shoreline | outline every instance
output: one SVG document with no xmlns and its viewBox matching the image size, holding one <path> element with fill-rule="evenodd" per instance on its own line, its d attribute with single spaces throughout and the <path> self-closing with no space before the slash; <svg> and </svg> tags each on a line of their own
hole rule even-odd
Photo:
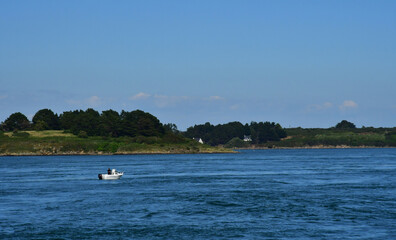
<svg viewBox="0 0 396 240">
<path fill-rule="evenodd" d="M 396 147 L 390 146 L 379 147 L 377 146 L 349 146 L 345 145 L 331 146 L 317 145 L 319 146 L 314 146 L 294 147 L 275 147 L 277 146 L 271 147 L 261 147 L 241 148 L 234 148 L 232 149 L 241 150 L 267 150 L 286 149 L 374 149 L 372 148 L 378 149 L 376 148 L 380 149 L 385 148 L 383 149 L 392 148 L 396 148 Z"/>
<path fill-rule="evenodd" d="M 229 151 L 213 151 L 191 152 L 160 152 L 162 151 L 154 152 L 156 151 L 150 152 L 126 152 L 114 153 L 92 152 L 79 152 L 57 153 L 31 153 L 33 152 L 27 153 L 29 152 L 23 153 L 0 153 L 0 157 L 25 156 L 100 156 L 133 155 L 171 155 L 192 154 L 234 154 L 239 153 L 234 150 L 230 149 Z"/>
<path fill-rule="evenodd" d="M 76 152 L 54 153 L 49 152 L 41 153 L 35 153 L 31 152 L 21 153 L 0 153 L 0 157 L 25 156 L 105 156 L 128 155 L 170 155 L 193 154 L 239 154 L 238 150 L 282 150 L 305 149 L 391 149 L 396 147 L 388 146 L 383 147 L 371 146 L 348 146 L 344 145 L 336 146 L 323 146 L 318 146 L 292 147 L 260 147 L 240 148 L 224 149 L 224 151 L 213 151 L 191 152 L 185 151 L 167 152 L 163 151 L 141 152 L 121 152 L 117 153 L 97 152 Z"/>
</svg>

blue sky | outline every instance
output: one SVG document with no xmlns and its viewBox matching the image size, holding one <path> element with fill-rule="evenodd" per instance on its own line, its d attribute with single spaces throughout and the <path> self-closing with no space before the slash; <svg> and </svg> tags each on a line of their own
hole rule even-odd
<svg viewBox="0 0 396 240">
<path fill-rule="evenodd" d="M 238 121 L 245 123 L 252 121 L 275 121 L 286 127 L 330 127 L 344 119 L 354 122 L 357 126 L 396 127 L 396 1 L 263 1 L 152 1 L 39 1 L 0 1 L 0 121 L 4 121 L 11 113 L 21 112 L 31 118 L 39 109 L 49 108 L 58 113 L 70 110 L 93 108 L 99 111 L 110 109 L 131 111 L 137 109 L 152 113 L 164 123 L 175 123 L 181 129 L 208 121 L 214 124 Z"/>
</svg>

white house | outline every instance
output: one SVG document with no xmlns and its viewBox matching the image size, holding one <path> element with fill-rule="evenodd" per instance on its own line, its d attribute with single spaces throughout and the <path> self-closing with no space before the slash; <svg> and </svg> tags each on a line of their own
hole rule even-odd
<svg viewBox="0 0 396 240">
<path fill-rule="evenodd" d="M 202 139 L 200 138 L 193 138 L 193 139 L 202 144 L 204 143 Z"/>
<path fill-rule="evenodd" d="M 249 136 L 245 135 L 244 134 L 244 138 L 243 141 L 247 142 L 251 142 L 252 140 L 250 134 Z"/>
</svg>

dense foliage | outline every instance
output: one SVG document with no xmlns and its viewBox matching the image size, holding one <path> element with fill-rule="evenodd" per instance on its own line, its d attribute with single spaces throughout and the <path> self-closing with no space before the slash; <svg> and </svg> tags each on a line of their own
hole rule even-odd
<svg viewBox="0 0 396 240">
<path fill-rule="evenodd" d="M 70 133 L 66 133 L 62 130 L 44 130 L 42 131 L 26 131 L 8 132 L 4 133 L 0 131 L 0 156 L 5 155 L 48 155 L 71 154 L 131 154 L 154 153 L 202 153 L 225 152 L 231 152 L 226 149 L 212 147 L 204 144 L 200 144 L 191 139 L 187 139 L 181 136 L 167 132 L 161 137 L 146 137 L 144 136 L 130 137 L 125 136 L 121 137 L 83 136 L 83 130 L 77 136 Z"/>
<path fill-rule="evenodd" d="M 155 136 L 163 136 L 165 133 L 165 128 L 155 116 L 140 110 L 136 110 L 131 112 L 123 111 L 120 114 L 113 110 L 108 110 L 101 113 L 89 107 L 86 111 L 80 110 L 62 112 L 59 116 L 48 109 L 39 110 L 34 116 L 31 124 L 26 116 L 21 113 L 14 113 L 1 124 L 1 129 L 5 131 L 26 130 L 56 130 L 60 129 L 68 131 L 80 137 L 97 136 L 116 137 L 127 136 L 131 137 L 140 136 L 144 136 L 148 137 Z"/>
<path fill-rule="evenodd" d="M 136 144 L 150 145 L 155 144 L 163 145 L 168 144 L 187 144 L 186 151 L 197 151 L 190 146 L 191 142 L 187 138 L 200 138 L 207 144 L 214 146 L 222 145 L 229 148 L 271 147 L 307 147 L 324 146 L 328 147 L 335 146 L 372 146 L 377 147 L 396 146 L 396 128 L 378 128 L 368 127 L 356 128 L 355 124 L 344 120 L 340 122 L 334 127 L 326 129 L 311 129 L 295 128 L 283 129 L 280 124 L 272 122 L 252 122 L 248 124 L 243 124 L 239 122 L 231 122 L 224 124 L 213 125 L 209 122 L 188 128 L 186 132 L 179 132 L 176 125 L 171 123 L 163 125 L 155 116 L 141 110 L 117 112 L 113 110 L 108 110 L 101 113 L 91 108 L 84 110 L 67 111 L 57 115 L 49 109 L 41 109 L 35 114 L 30 122 L 26 116 L 19 112 L 11 114 L 5 121 L 0 124 L 0 137 L 3 141 L 2 151 L 7 151 L 16 147 L 13 141 L 19 141 L 18 146 L 22 148 L 22 138 L 33 139 L 40 132 L 44 138 L 46 133 L 57 133 L 68 134 L 79 139 L 89 141 L 96 137 L 100 137 L 104 139 L 114 139 L 109 141 L 118 141 Z M 96 151 L 121 151 L 117 144 L 112 143 L 105 146 L 99 145 Z M 26 149 L 32 149 L 33 145 L 26 140 Z M 6 144 L 5 139 L 12 142 Z M 37 130 L 28 132 L 26 130 Z"/>
<path fill-rule="evenodd" d="M 244 139 L 245 136 L 250 136 L 253 144 L 260 144 L 265 143 L 269 141 L 278 141 L 282 138 L 287 136 L 286 132 L 280 125 L 273 122 L 252 122 L 244 125 L 239 122 L 232 122 L 225 124 L 220 124 L 215 126 L 207 122 L 207 123 L 188 128 L 185 134 L 186 137 L 191 138 L 201 138 L 205 142 L 211 145 L 220 145 L 225 144 L 234 139 L 234 143 L 236 141 L 234 138 Z"/>
<path fill-rule="evenodd" d="M 33 128 L 36 130 L 58 130 L 60 126 L 59 123 L 59 117 L 55 114 L 54 114 L 52 110 L 48 109 L 42 109 L 37 112 L 34 116 L 32 120 L 33 124 Z"/>
<path fill-rule="evenodd" d="M 350 122 L 346 120 L 343 120 L 335 126 L 335 128 L 340 129 L 352 129 L 356 128 L 355 124 Z"/>
<path fill-rule="evenodd" d="M 302 147 L 325 146 L 329 147 L 342 146 L 359 147 L 363 146 L 374 147 L 396 147 L 396 128 L 374 128 L 370 127 L 368 128 L 362 128 L 340 129 L 335 128 L 323 129 L 312 129 L 294 128 L 286 129 L 289 138 L 273 145 L 276 147 Z"/>
<path fill-rule="evenodd" d="M 23 114 L 19 112 L 11 114 L 8 118 L 7 118 L 3 124 L 1 124 L 1 129 L 5 131 L 25 130 L 29 128 L 30 127 L 30 123 L 26 116 Z"/>
</svg>

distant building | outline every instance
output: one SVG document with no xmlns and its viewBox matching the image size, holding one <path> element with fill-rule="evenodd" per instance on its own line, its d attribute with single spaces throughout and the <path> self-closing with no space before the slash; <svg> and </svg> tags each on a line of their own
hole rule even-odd
<svg viewBox="0 0 396 240">
<path fill-rule="evenodd" d="M 249 136 L 245 135 L 244 134 L 244 138 L 243 141 L 247 142 L 251 142 L 252 140 L 250 134 Z"/>
<path fill-rule="evenodd" d="M 200 138 L 193 138 L 194 140 L 202 144 L 204 143 L 202 139 Z"/>
</svg>

